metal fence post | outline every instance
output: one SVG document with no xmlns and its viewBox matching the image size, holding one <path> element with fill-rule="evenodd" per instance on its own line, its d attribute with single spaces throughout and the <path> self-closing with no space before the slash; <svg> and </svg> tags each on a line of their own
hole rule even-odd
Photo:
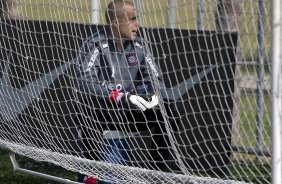
<svg viewBox="0 0 282 184">
<path fill-rule="evenodd" d="M 176 4 L 175 0 L 168 0 L 168 8 L 167 23 L 169 28 L 174 28 L 175 26 L 175 18 L 176 8 Z"/>
<path fill-rule="evenodd" d="M 199 0 L 198 2 L 198 6 L 197 21 L 197 29 L 199 30 L 203 30 L 204 28 L 204 12 L 205 4 L 205 0 Z"/>
<path fill-rule="evenodd" d="M 257 133 L 256 146 L 261 152 L 263 149 L 263 132 L 264 126 L 263 122 L 264 110 L 264 79 L 265 75 L 264 64 L 265 66 L 264 57 L 265 44 L 264 39 L 264 31 L 265 13 L 264 4 L 265 6 L 265 1 L 263 0 L 259 0 L 258 3 L 259 8 L 258 17 L 258 33 L 257 37 L 258 41 L 258 65 L 257 70 L 258 68 L 257 75 L 258 75 L 257 92 Z"/>
<path fill-rule="evenodd" d="M 99 24 L 100 22 L 100 10 L 99 12 L 100 8 L 100 0 L 91 0 L 91 23 L 94 24 Z"/>
</svg>

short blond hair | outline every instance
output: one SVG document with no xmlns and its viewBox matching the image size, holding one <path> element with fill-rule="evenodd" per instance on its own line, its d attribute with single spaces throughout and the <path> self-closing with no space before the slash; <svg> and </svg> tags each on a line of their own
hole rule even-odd
<svg viewBox="0 0 282 184">
<path fill-rule="evenodd" d="M 132 2 L 125 0 L 113 0 L 107 7 L 105 14 L 106 21 L 109 25 L 111 23 L 113 19 L 116 19 L 124 15 L 126 10 L 123 8 L 126 6 L 130 6 L 134 7 L 134 4 Z"/>
</svg>

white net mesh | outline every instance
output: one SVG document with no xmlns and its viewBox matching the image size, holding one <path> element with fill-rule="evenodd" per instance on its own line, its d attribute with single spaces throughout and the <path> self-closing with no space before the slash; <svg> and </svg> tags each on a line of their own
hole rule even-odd
<svg viewBox="0 0 282 184">
<path fill-rule="evenodd" d="M 114 183 L 178 183 L 237 183 L 241 182 L 270 183 L 271 111 L 270 79 L 271 75 L 269 56 L 270 48 L 270 1 L 211 0 L 207 1 L 184 0 L 133 0 L 138 12 L 140 42 L 133 49 L 137 54 L 126 47 L 117 52 L 115 47 L 111 48 L 111 40 L 103 31 L 107 30 L 105 10 L 110 0 L 79 1 L 75 0 L 20 0 L 8 1 L 1 0 L 0 33 L 1 37 L 0 94 L 0 146 L 27 157 L 60 165 L 67 169 Z M 105 87 L 107 91 L 120 85 L 127 89 L 132 85 L 133 92 L 139 94 L 142 87 L 145 83 L 150 84 L 159 101 L 159 105 L 152 110 L 138 111 L 136 106 L 128 106 L 123 103 L 130 103 L 129 98 L 117 106 L 107 101 L 110 97 L 101 92 Z M 150 68 L 150 64 L 146 64 L 149 73 L 144 72 L 136 79 L 132 72 L 141 58 L 150 63 L 145 54 L 152 54 L 152 59 L 159 67 L 164 86 Z M 81 47 L 90 35 L 96 35 L 95 47 Z M 88 73 L 94 64 L 101 74 L 98 82 Z M 101 57 L 98 64 L 90 61 L 94 57 Z M 117 61 L 127 61 L 126 65 L 113 63 Z M 102 86 L 95 92 L 94 83 Z"/>
</svg>

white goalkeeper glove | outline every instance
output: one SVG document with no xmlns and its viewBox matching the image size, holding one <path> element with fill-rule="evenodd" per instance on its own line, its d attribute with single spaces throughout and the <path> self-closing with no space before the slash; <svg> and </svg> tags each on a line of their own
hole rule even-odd
<svg viewBox="0 0 282 184">
<path fill-rule="evenodd" d="M 129 99 L 131 103 L 137 106 L 140 110 L 145 111 L 147 106 L 149 106 L 149 102 L 147 101 L 143 98 L 139 96 L 135 95 L 130 95 Z"/>
<path fill-rule="evenodd" d="M 153 95 L 151 101 L 149 105 L 150 106 L 146 108 L 150 109 L 158 105 L 159 103 L 158 97 L 155 95 Z"/>
<path fill-rule="evenodd" d="M 155 95 L 152 96 L 152 100 L 149 102 L 147 101 L 143 98 L 137 95 L 130 95 L 129 99 L 131 103 L 137 106 L 140 110 L 145 111 L 146 109 L 150 109 L 154 107 L 159 104 L 157 96 Z"/>
</svg>

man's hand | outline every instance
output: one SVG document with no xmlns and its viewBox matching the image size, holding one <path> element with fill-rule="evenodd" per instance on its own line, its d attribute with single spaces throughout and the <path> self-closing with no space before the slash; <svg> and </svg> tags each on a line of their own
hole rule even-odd
<svg viewBox="0 0 282 184">
<path fill-rule="evenodd" d="M 110 93 L 109 97 L 111 102 L 113 103 L 117 103 L 126 95 L 124 94 L 126 93 L 122 92 L 116 90 L 114 90 Z"/>
<path fill-rule="evenodd" d="M 151 101 L 149 105 L 150 106 L 146 108 L 150 109 L 158 105 L 159 103 L 158 97 L 155 95 L 153 95 Z"/>
<path fill-rule="evenodd" d="M 146 100 L 140 96 L 136 95 L 131 95 L 128 93 L 121 92 L 121 91 L 114 90 L 110 93 L 109 98 L 111 102 L 116 104 L 120 102 L 124 96 L 127 96 L 130 102 L 138 107 L 140 110 L 145 111 L 146 109 L 150 109 L 158 105 L 159 103 L 159 101 L 156 95 L 153 95 L 150 102 Z"/>
<path fill-rule="evenodd" d="M 147 101 L 143 98 L 139 96 L 135 95 L 130 95 L 129 99 L 131 103 L 132 103 L 137 106 L 140 110 L 145 111 L 146 109 L 150 109 L 154 107 L 159 104 L 157 96 L 155 95 L 152 96 L 152 100 L 149 102 Z"/>
<path fill-rule="evenodd" d="M 135 105 L 140 109 L 143 111 L 145 111 L 149 105 L 149 102 L 147 101 L 143 98 L 139 96 L 135 95 L 130 95 L 129 99 L 131 103 Z"/>
</svg>

